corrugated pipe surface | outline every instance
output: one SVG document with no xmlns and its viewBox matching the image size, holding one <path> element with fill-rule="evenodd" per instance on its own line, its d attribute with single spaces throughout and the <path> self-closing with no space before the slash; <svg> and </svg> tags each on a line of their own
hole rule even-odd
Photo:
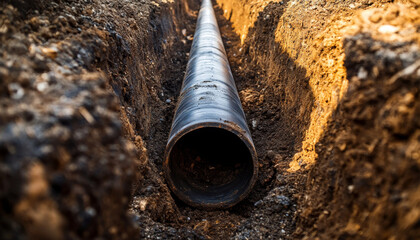
<svg viewBox="0 0 420 240">
<path fill-rule="evenodd" d="M 211 209 L 231 207 L 246 197 L 249 193 L 256 180 L 258 169 L 256 152 L 241 104 L 222 41 L 212 5 L 211 0 L 203 0 L 197 22 L 196 30 L 185 75 L 165 153 L 164 168 L 166 178 L 169 186 L 179 199 L 192 206 Z"/>
</svg>

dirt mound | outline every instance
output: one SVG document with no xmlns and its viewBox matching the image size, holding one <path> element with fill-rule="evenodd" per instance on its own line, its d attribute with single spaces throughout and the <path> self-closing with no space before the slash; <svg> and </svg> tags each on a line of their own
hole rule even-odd
<svg viewBox="0 0 420 240">
<path fill-rule="evenodd" d="M 0 74 L 0 126 L 0 159 L 1 239 L 14 239 L 26 236 L 33 239 L 85 239 L 96 238 L 119 239 L 133 238 L 139 234 L 136 216 L 128 213 L 131 196 L 136 190 L 133 186 L 145 178 L 159 186 L 163 186 L 156 171 L 150 168 L 146 153 L 145 144 L 139 134 L 145 137 L 150 134 L 151 109 L 165 106 L 160 78 L 153 76 L 167 69 L 163 68 L 159 58 L 171 51 L 170 47 L 175 43 L 182 46 L 186 44 L 175 40 L 174 34 L 181 36 L 182 25 L 175 26 L 174 14 L 182 19 L 191 14 L 181 3 L 171 5 L 165 2 L 132 2 L 124 4 L 104 1 L 27 1 L 5 1 L 0 5 L 1 39 Z M 173 219 L 168 211 L 174 212 L 168 190 L 164 188 L 153 192 L 156 198 L 155 219 Z"/>
<path fill-rule="evenodd" d="M 414 196 L 418 191 L 418 156 L 411 150 L 417 148 L 418 108 L 418 33 L 416 29 L 419 13 L 415 5 L 383 4 L 388 1 L 311 1 L 220 1 L 224 16 L 230 20 L 241 43 L 231 59 L 238 66 L 240 79 L 244 79 L 245 89 L 241 93 L 245 109 L 259 109 L 254 105 L 265 106 L 251 114 L 250 119 L 260 120 L 270 108 L 268 104 L 277 104 L 270 124 L 261 126 L 263 130 L 271 129 L 270 139 L 275 142 L 274 153 L 282 149 L 280 143 L 288 146 L 288 150 L 280 153 L 277 171 L 277 179 L 281 177 L 288 181 L 287 187 L 297 199 L 296 223 L 293 238 L 385 238 L 394 237 L 410 239 L 418 237 L 418 202 Z M 271 232 L 263 237 L 272 237 L 281 231 L 277 223 L 265 225 Z M 260 139 L 259 131 L 254 129 L 254 139 Z M 305 185 L 296 184 L 292 188 L 291 180 Z M 261 236 L 255 233 L 250 238 L 257 238 Z M 285 166 L 288 162 L 290 167 L 286 173 Z M 253 229 L 260 224 L 256 219 Z"/>
<path fill-rule="evenodd" d="M 419 32 L 413 32 L 413 27 L 420 18 L 419 11 L 400 5 L 391 5 L 381 9 L 372 9 L 361 12 L 352 29 L 358 29 L 357 34 L 347 37 L 344 41 L 345 55 L 345 65 L 349 82 L 348 92 L 331 120 L 328 128 L 318 145 L 319 158 L 309 176 L 307 187 L 307 195 L 302 200 L 303 215 L 302 230 L 307 236 L 327 238 L 386 239 L 416 239 L 420 237 L 419 192 L 420 174 L 419 155 L 420 97 L 419 93 L 420 79 L 420 50 L 417 39 Z M 378 20 L 378 16 L 385 16 L 382 21 Z M 314 226 L 309 230 L 304 226 Z M 395 30 L 387 32 L 388 27 Z"/>
<path fill-rule="evenodd" d="M 91 238 L 99 236 L 109 238 L 124 238 L 135 233 L 134 225 L 125 211 L 128 207 L 131 186 L 136 178 L 135 146 L 123 138 L 119 114 L 119 103 L 113 94 L 107 90 L 106 75 L 94 69 L 104 53 L 106 42 L 89 25 L 83 17 L 78 17 L 82 8 L 72 8 L 68 5 L 49 4 L 40 14 L 29 5 L 27 11 L 19 11 L 11 5 L 1 4 L 2 31 L 0 36 L 2 52 L 0 60 L 1 78 L 1 114 L 0 118 L 1 130 L 0 136 L 1 166 L 1 239 L 16 239 L 25 235 L 33 239 Z"/>
</svg>

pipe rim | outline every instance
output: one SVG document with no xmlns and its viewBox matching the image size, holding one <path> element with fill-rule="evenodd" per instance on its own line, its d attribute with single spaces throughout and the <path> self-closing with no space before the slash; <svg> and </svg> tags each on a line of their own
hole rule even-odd
<svg viewBox="0 0 420 240">
<path fill-rule="evenodd" d="M 208 122 L 192 124 L 183 128 L 174 135 L 171 132 L 170 138 L 165 148 L 164 161 L 163 165 L 165 177 L 169 187 L 178 198 L 189 205 L 197 208 L 212 209 L 223 209 L 230 208 L 246 198 L 251 191 L 257 180 L 258 174 L 258 160 L 256 150 L 250 136 L 247 137 L 248 133 L 235 124 L 228 124 L 232 122 L 218 122 Z M 170 155 L 173 148 L 178 141 L 187 134 L 194 131 L 203 128 L 215 128 L 222 129 L 234 134 L 236 136 L 243 142 L 248 149 L 250 154 L 251 154 L 253 171 L 252 176 L 246 189 L 239 197 L 230 201 L 217 203 L 212 204 L 212 203 L 195 202 L 190 199 L 181 191 L 179 191 L 171 177 L 171 171 L 169 161 Z"/>
</svg>

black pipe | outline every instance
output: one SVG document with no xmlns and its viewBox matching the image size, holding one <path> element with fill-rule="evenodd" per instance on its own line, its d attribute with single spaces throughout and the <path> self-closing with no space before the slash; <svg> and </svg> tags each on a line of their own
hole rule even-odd
<svg viewBox="0 0 420 240">
<path fill-rule="evenodd" d="M 197 22 L 196 30 L 185 75 L 165 153 L 164 167 L 165 175 L 170 188 L 181 200 L 190 205 L 202 208 L 227 208 L 234 205 L 246 197 L 249 193 L 256 180 L 258 169 L 256 152 L 241 104 L 222 41 L 212 5 L 211 0 L 203 0 Z"/>
</svg>

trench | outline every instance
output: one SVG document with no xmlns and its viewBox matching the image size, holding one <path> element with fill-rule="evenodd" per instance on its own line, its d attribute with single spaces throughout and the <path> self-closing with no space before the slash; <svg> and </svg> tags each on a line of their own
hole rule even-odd
<svg viewBox="0 0 420 240">
<path fill-rule="evenodd" d="M 371 141 L 378 142 L 369 137 L 357 146 L 354 139 L 361 136 L 359 130 L 366 131 L 373 112 L 378 113 L 385 104 L 381 94 L 374 95 L 373 105 L 357 102 L 360 95 L 378 91 L 382 88 L 381 81 L 393 74 L 375 75 L 378 86 L 368 82 L 360 87 L 360 69 L 370 65 L 385 70 L 381 56 L 367 50 L 363 44 L 358 45 L 358 39 L 362 38 L 369 43 L 375 42 L 384 48 L 394 49 L 405 45 L 388 45 L 380 40 L 371 40 L 366 33 L 343 39 L 342 30 L 354 24 L 353 19 L 358 17 L 349 0 L 336 3 L 325 2 L 269 1 L 247 6 L 247 1 L 222 1 L 213 2 L 221 34 L 258 156 L 259 166 L 259 175 L 255 185 L 248 197 L 233 207 L 225 210 L 207 211 L 191 207 L 178 200 L 166 187 L 162 167 L 164 150 L 186 63 L 188 58 L 189 45 L 184 45 L 181 61 L 173 68 L 169 67 L 171 75 L 160 75 L 165 95 L 161 100 L 167 103 L 163 110 L 153 111 L 151 119 L 151 132 L 145 139 L 149 160 L 157 176 L 155 181 L 146 180 L 136 188 L 133 203 L 133 211 L 138 217 L 145 238 L 266 239 L 333 238 L 368 238 L 382 233 L 378 230 L 383 222 L 393 222 L 396 230 L 401 226 L 393 217 L 397 210 L 389 205 L 377 203 L 378 195 L 372 195 L 367 206 L 359 197 L 368 192 L 363 186 L 367 183 L 364 171 L 375 172 L 387 183 L 387 174 L 363 162 L 373 158 L 380 165 L 383 158 L 378 152 L 363 149 Z M 386 214 L 380 211 L 371 214 L 372 207 L 379 209 L 386 206 L 393 210 L 386 220 L 376 220 Z M 356 59 L 361 48 L 370 63 L 365 65 Z M 370 228 L 362 224 L 365 216 L 369 216 L 376 228 Z M 370 9 L 371 3 L 362 0 L 359 4 L 359 9 Z M 383 126 L 378 124 L 371 136 L 383 134 Z M 193 32 L 195 19 L 191 18 L 187 26 L 189 35 Z M 362 115 L 362 121 L 352 113 L 354 105 Z M 374 183 L 367 188 L 375 192 L 380 186 Z M 358 194 L 351 195 L 356 184 L 360 187 Z M 409 64 L 399 66 L 397 61 L 393 73 Z M 163 72 L 167 72 L 168 65 L 163 64 Z M 317 13 L 316 20 L 311 13 L 313 9 Z M 389 193 L 382 192 L 384 199 L 388 198 Z M 391 184 L 386 189 L 399 189 Z M 198 6 L 193 5 L 192 9 L 197 12 Z M 169 54 L 163 62 L 174 56 Z M 389 138 L 385 141 L 400 141 Z M 345 151 L 350 145 L 353 150 Z M 374 6 L 381 6 L 380 0 Z M 411 172 L 407 178 L 415 176 Z M 417 235 L 415 229 L 410 234 Z M 385 232 L 384 236 L 393 235 Z"/>
<path fill-rule="evenodd" d="M 243 101 L 247 101 L 243 106 L 259 158 L 259 176 L 255 186 L 247 198 L 230 209 L 209 211 L 193 208 L 185 204 L 172 194 L 168 195 L 167 188 L 163 192 L 156 182 L 146 178 L 140 186 L 136 186 L 132 210 L 143 221 L 141 226 L 150 229 L 143 237 L 157 236 L 168 237 L 168 227 L 177 229 L 177 234 L 182 237 L 189 237 L 192 232 L 201 238 L 212 238 L 219 239 L 224 238 L 254 236 L 270 236 L 269 229 L 278 232 L 277 237 L 290 237 L 295 228 L 295 217 L 297 208 L 296 201 L 293 195 L 297 186 L 294 180 L 300 176 L 287 172 L 287 166 L 294 153 L 299 150 L 307 122 L 300 123 L 285 117 L 286 111 L 282 110 L 278 104 L 283 99 L 269 86 L 264 84 L 269 77 L 265 75 L 265 70 L 246 57 L 242 48 L 240 37 L 234 32 L 231 22 L 223 16 L 223 10 L 214 2 L 215 11 L 219 26 L 236 84 L 240 93 L 246 93 L 252 90 L 253 98 L 259 98 L 258 91 L 263 91 L 265 99 L 262 103 L 250 102 L 246 95 L 240 94 Z M 169 55 L 160 60 L 163 68 L 160 76 L 163 92 L 161 100 L 167 105 L 161 110 L 153 111 L 150 119 L 151 131 L 144 138 L 147 148 L 148 158 L 152 165 L 151 169 L 156 169 L 159 181 L 165 181 L 162 172 L 163 157 L 177 99 L 188 60 L 189 43 L 180 49 L 181 43 L 175 43 Z M 153 191 L 160 192 L 166 202 L 155 209 L 145 211 L 151 218 L 146 221 L 138 207 L 139 203 L 154 205 L 156 200 Z M 296 75 L 297 81 L 303 85 L 298 87 L 304 89 L 303 94 L 307 91 L 305 75 L 301 69 L 294 67 L 295 71 L 289 75 Z M 196 171 L 201 166 L 196 166 L 195 172 L 184 172 L 180 170 L 174 174 L 182 174 L 205 182 L 206 174 Z M 190 18 L 187 33 L 192 35 L 196 19 Z M 215 137 L 223 133 L 215 133 L 214 137 L 204 138 L 214 145 Z M 204 136 L 212 133 L 204 133 L 199 136 L 191 136 L 191 143 L 197 142 L 195 138 Z M 291 62 L 284 53 L 279 52 L 280 57 L 284 57 L 290 65 Z M 227 146 L 219 140 L 215 147 L 222 147 Z M 174 58 L 182 59 L 176 64 L 165 64 L 172 63 Z M 260 53 L 255 53 L 262 58 L 264 53 L 262 48 Z M 189 167 L 193 162 L 185 162 Z M 163 40 L 155 39 L 158 43 Z M 174 156 L 179 155 L 175 150 Z M 197 11 L 197 4 L 193 10 Z M 180 145 L 182 149 L 183 141 Z"/>
<path fill-rule="evenodd" d="M 415 1 L 364 0 L 310 1 L 296 0 L 238 1 L 218 0 L 213 2 L 221 34 L 258 157 L 258 177 L 250 194 L 235 206 L 221 210 L 207 210 L 188 206 L 169 190 L 163 167 L 165 150 L 192 42 L 199 5 L 196 0 L 132 0 L 120 1 L 98 0 L 7 0 L 0 3 L 0 239 L 327 239 L 420 239 L 420 69 L 420 5 Z M 248 178 L 252 164 L 248 154 L 240 155 L 230 152 L 226 145 L 233 143 L 246 152 L 248 146 L 235 134 L 210 128 L 190 132 L 175 145 L 170 157 L 184 159 L 173 165 L 176 176 L 185 176 L 177 185 L 191 187 L 198 182 L 202 184 L 194 189 L 198 196 L 203 193 L 200 186 L 213 182 L 214 189 L 231 185 L 234 179 Z M 217 153 L 195 145 L 204 138 L 208 146 L 222 150 Z M 208 168 L 208 157 L 221 159 Z"/>
</svg>

